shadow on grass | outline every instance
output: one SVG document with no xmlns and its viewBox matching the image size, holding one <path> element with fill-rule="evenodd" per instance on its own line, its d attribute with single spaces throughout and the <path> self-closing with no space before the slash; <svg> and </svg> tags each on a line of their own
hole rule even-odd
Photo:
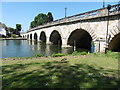
<svg viewBox="0 0 120 90">
<path fill-rule="evenodd" d="M 102 67 L 96 68 L 94 66 L 84 65 L 86 64 L 81 64 L 69 65 L 69 63 L 67 62 L 54 61 L 52 62 L 47 62 L 43 64 L 37 63 L 21 64 L 9 65 L 3 66 L 3 89 L 12 88 L 117 88 L 119 87 L 117 78 L 112 76 L 108 76 L 109 70 L 107 72 L 107 70 L 105 71 Z M 33 67 L 36 66 L 37 68 L 38 69 L 27 71 L 24 69 L 27 67 Z M 25 70 L 25 72 L 18 72 L 21 70 Z M 104 74 L 102 73 L 105 72 Z"/>
</svg>

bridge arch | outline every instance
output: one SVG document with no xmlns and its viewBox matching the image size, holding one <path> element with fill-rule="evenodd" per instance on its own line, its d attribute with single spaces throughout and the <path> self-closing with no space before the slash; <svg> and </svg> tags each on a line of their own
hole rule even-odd
<svg viewBox="0 0 120 90">
<path fill-rule="evenodd" d="M 110 42 L 108 46 L 108 49 L 112 51 L 119 52 L 120 52 L 120 33 L 119 33 L 113 37 Z"/>
<path fill-rule="evenodd" d="M 37 41 L 38 40 L 38 36 L 36 32 L 34 34 L 34 40 Z"/>
<path fill-rule="evenodd" d="M 44 31 L 43 30 L 40 34 L 39 40 L 42 42 L 46 42 L 46 35 Z"/>
<path fill-rule="evenodd" d="M 90 33 L 85 30 L 80 28 L 80 29 L 73 30 L 68 36 L 67 43 L 67 45 L 74 46 L 74 45 L 79 48 L 88 49 L 90 50 L 91 48 L 91 41 L 93 40 L 91 35 L 90 34 Z"/>
<path fill-rule="evenodd" d="M 61 35 L 57 30 L 53 30 L 51 34 L 50 35 L 50 39 L 49 39 L 52 44 L 55 44 L 62 45 L 62 39 Z"/>
<path fill-rule="evenodd" d="M 32 34 L 30 34 L 30 40 L 32 40 Z"/>
<path fill-rule="evenodd" d="M 111 36 L 109 41 L 108 48 L 109 50 L 117 52 L 120 52 L 120 28 L 118 24 L 114 25 L 110 28 L 112 28 L 110 31 L 109 35 Z"/>
<path fill-rule="evenodd" d="M 29 33 L 27 36 L 27 39 L 29 39 Z"/>
<path fill-rule="evenodd" d="M 96 41 L 97 40 L 97 36 L 93 27 L 90 27 L 92 26 L 88 23 L 86 24 L 79 24 L 75 27 L 77 28 L 71 27 L 72 30 L 69 31 L 67 36 L 66 39 L 67 37 L 67 41 L 69 37 L 72 32 L 79 29 L 82 30 L 86 31 L 88 34 L 89 32 L 89 34 L 92 38 L 93 41 Z"/>
</svg>

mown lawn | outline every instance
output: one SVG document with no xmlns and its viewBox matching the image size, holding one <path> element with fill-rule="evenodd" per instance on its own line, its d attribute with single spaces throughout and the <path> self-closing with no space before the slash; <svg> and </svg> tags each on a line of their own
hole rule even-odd
<svg viewBox="0 0 120 90">
<path fill-rule="evenodd" d="M 18 59 L 11 58 L 4 60 L 2 60 L 2 85 L 3 89 L 14 88 L 117 88 L 119 87 L 118 82 L 119 84 L 118 77 L 118 58 L 109 57 L 102 55 L 81 55 L 79 56 L 72 56 L 54 57 L 55 58 L 51 57 L 44 58 L 46 57 L 30 58 L 27 59 L 23 58 L 16 58 Z M 60 60 L 64 59 L 63 60 L 63 61 Z"/>
</svg>

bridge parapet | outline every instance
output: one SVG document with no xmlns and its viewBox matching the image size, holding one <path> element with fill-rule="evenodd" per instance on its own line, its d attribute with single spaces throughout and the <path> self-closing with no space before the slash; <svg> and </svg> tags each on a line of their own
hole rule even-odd
<svg viewBox="0 0 120 90">
<path fill-rule="evenodd" d="M 90 19 L 94 18 L 103 17 L 107 17 L 108 16 L 108 12 L 107 8 L 102 8 L 100 9 L 99 9 L 87 12 L 79 14 L 72 16 L 71 16 L 64 18 L 59 19 L 49 23 L 47 23 L 43 25 L 41 25 L 37 27 L 29 29 L 27 32 L 34 31 L 35 30 L 44 28 L 58 25 L 63 24 L 74 22 L 79 21 Z M 110 16 L 120 14 L 120 4 L 115 5 L 111 6 L 111 11 L 110 9 L 109 14 Z"/>
</svg>

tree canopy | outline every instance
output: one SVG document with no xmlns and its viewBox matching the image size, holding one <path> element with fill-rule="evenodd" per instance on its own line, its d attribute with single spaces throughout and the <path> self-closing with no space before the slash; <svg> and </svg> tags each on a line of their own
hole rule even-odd
<svg viewBox="0 0 120 90">
<path fill-rule="evenodd" d="M 10 27 L 6 28 L 9 30 L 7 31 L 14 32 L 15 29 Z"/>
<path fill-rule="evenodd" d="M 16 24 L 16 29 L 19 31 L 21 31 L 22 27 L 21 28 L 21 24 Z"/>
<path fill-rule="evenodd" d="M 7 27 L 5 24 L 0 22 L 0 27 L 5 28 Z"/>
<path fill-rule="evenodd" d="M 45 24 L 45 23 L 53 21 L 53 17 L 51 12 L 47 12 L 49 13 L 47 15 L 43 13 L 37 14 L 39 15 L 35 16 L 34 21 L 33 20 L 30 24 L 30 28 L 33 28 L 38 26 L 41 25 Z"/>
<path fill-rule="evenodd" d="M 48 22 L 49 22 L 53 21 L 53 17 L 51 12 L 48 12 L 47 17 L 48 15 Z"/>
</svg>

